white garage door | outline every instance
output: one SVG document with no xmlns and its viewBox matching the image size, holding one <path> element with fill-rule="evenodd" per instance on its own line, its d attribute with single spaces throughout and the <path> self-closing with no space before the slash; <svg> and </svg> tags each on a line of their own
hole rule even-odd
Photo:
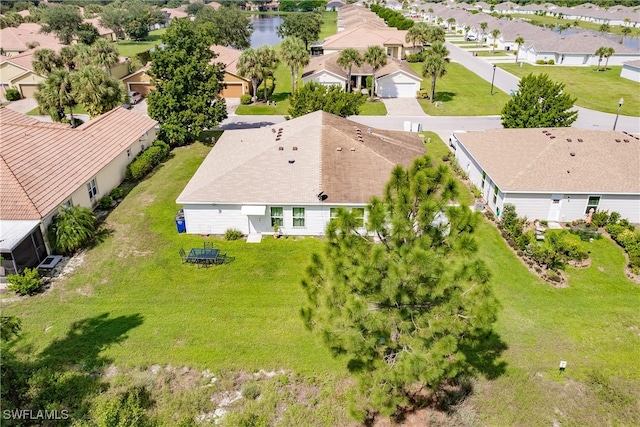
<svg viewBox="0 0 640 427">
<path fill-rule="evenodd" d="M 383 84 L 378 92 L 378 96 L 392 98 L 412 98 L 416 97 L 416 83 L 390 83 L 392 82 Z"/>
</svg>

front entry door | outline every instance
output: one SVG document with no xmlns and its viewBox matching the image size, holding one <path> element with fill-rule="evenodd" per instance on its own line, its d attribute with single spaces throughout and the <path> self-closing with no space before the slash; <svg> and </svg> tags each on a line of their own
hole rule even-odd
<svg viewBox="0 0 640 427">
<path fill-rule="evenodd" d="M 548 221 L 560 221 L 560 215 L 563 195 L 553 194 L 551 198 L 548 216 Z"/>
</svg>

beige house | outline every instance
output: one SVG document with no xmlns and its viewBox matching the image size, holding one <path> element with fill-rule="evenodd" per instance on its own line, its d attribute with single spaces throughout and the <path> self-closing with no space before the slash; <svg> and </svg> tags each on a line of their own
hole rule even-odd
<svg viewBox="0 0 640 427">
<path fill-rule="evenodd" d="M 100 18 L 93 18 L 89 19 L 84 19 L 84 22 L 93 25 L 97 30 L 100 37 L 105 39 L 109 41 L 117 41 L 117 36 L 114 31 L 101 25 L 100 22 Z"/>
<path fill-rule="evenodd" d="M 366 25 L 361 25 L 350 30 L 346 30 L 329 37 L 323 41 L 322 46 L 323 55 L 341 51 L 347 48 L 354 48 L 358 50 L 366 50 L 367 47 L 374 45 L 382 47 L 389 57 L 398 59 L 402 59 L 408 54 L 413 53 L 422 47 L 414 48 L 411 43 L 406 42 L 407 30 L 398 30 L 394 28 L 372 28 Z"/>
<path fill-rule="evenodd" d="M 250 80 L 239 75 L 237 69 L 237 62 L 242 53 L 242 51 L 224 46 L 215 45 L 210 48 L 218 55 L 211 63 L 221 63 L 225 65 L 224 82 L 226 86 L 221 93 L 222 98 L 238 98 L 244 94 L 250 93 Z M 128 91 L 136 91 L 145 96 L 154 88 L 151 77 L 147 73 L 150 67 L 149 63 L 139 70 L 127 76 L 122 79 Z"/>
<path fill-rule="evenodd" d="M 7 274 L 38 265 L 49 253 L 46 237 L 47 228 L 60 206 L 76 205 L 94 208 L 101 197 L 106 195 L 124 180 L 127 165 L 143 150 L 155 140 L 157 122 L 147 117 L 123 108 L 117 108 L 74 129 L 65 124 L 44 122 L 3 107 L 0 110 L 0 133 L 2 137 L 2 150 L 0 154 L 0 251 Z"/>
<path fill-rule="evenodd" d="M 23 23 L 16 27 L 7 27 L 0 30 L 0 52 L 2 56 L 13 56 L 37 47 L 44 48 L 48 48 L 57 51 L 63 46 L 53 34 L 47 34 L 41 33 L 41 25 L 36 23 Z"/>
</svg>

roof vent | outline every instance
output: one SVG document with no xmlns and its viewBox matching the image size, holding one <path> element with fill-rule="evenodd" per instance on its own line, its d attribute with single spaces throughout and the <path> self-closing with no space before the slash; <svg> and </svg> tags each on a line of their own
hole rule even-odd
<svg viewBox="0 0 640 427">
<path fill-rule="evenodd" d="M 289 159 L 288 162 L 289 164 L 293 164 L 295 161 L 295 159 Z"/>
<path fill-rule="evenodd" d="M 583 142 L 583 139 L 582 138 L 578 138 L 577 141 L 579 142 Z"/>
<path fill-rule="evenodd" d="M 615 139 L 615 142 L 619 143 L 622 141 L 619 139 Z"/>
<path fill-rule="evenodd" d="M 299 149 L 297 148 L 299 147 L 296 146 L 292 147 L 293 152 L 294 151 L 297 151 Z"/>
<path fill-rule="evenodd" d="M 371 128 L 367 128 L 367 133 L 370 133 L 368 134 L 372 133 L 372 129 Z"/>
<path fill-rule="evenodd" d="M 356 150 L 356 148 L 355 147 L 351 147 L 350 150 L 350 151 L 355 152 Z"/>
<path fill-rule="evenodd" d="M 555 139 L 556 137 L 552 135 L 550 135 L 549 138 L 551 139 Z"/>
<path fill-rule="evenodd" d="M 284 149 L 284 147 L 283 146 L 279 146 L 278 149 L 279 151 L 283 151 Z"/>
<path fill-rule="evenodd" d="M 342 147 L 338 147 L 337 146 L 336 151 L 342 151 Z"/>
<path fill-rule="evenodd" d="M 275 128 L 271 128 L 272 133 L 276 133 L 276 129 Z"/>
<path fill-rule="evenodd" d="M 626 143 L 629 143 L 630 142 L 629 139 L 624 139 L 622 140 Z"/>
<path fill-rule="evenodd" d="M 280 135 L 279 137 L 278 135 L 276 138 L 276 141 L 280 141 L 281 139 Z"/>
<path fill-rule="evenodd" d="M 571 138 L 567 138 L 567 142 L 572 142 L 572 139 Z"/>
<path fill-rule="evenodd" d="M 574 157 L 576 154 L 575 152 L 570 152 L 570 156 Z"/>
</svg>

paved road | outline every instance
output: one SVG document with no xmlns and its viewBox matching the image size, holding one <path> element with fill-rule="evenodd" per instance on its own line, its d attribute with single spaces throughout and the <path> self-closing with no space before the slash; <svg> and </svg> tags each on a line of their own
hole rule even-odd
<svg viewBox="0 0 640 427">
<path fill-rule="evenodd" d="M 447 42 L 447 47 L 450 51 L 450 55 L 451 59 L 459 63 L 485 80 L 491 83 L 493 75 L 493 65 L 480 57 L 474 57 L 467 52 L 457 46 Z M 580 107 L 575 107 L 579 112 L 578 119 L 572 126 L 586 129 L 603 130 L 612 130 L 616 115 L 614 114 L 604 113 Z M 496 66 L 494 83 L 495 87 L 507 93 L 512 89 L 517 89 L 519 79 L 511 74 L 497 67 Z M 633 133 L 640 133 L 640 118 L 621 115 L 618 120 L 616 129 Z"/>
</svg>

